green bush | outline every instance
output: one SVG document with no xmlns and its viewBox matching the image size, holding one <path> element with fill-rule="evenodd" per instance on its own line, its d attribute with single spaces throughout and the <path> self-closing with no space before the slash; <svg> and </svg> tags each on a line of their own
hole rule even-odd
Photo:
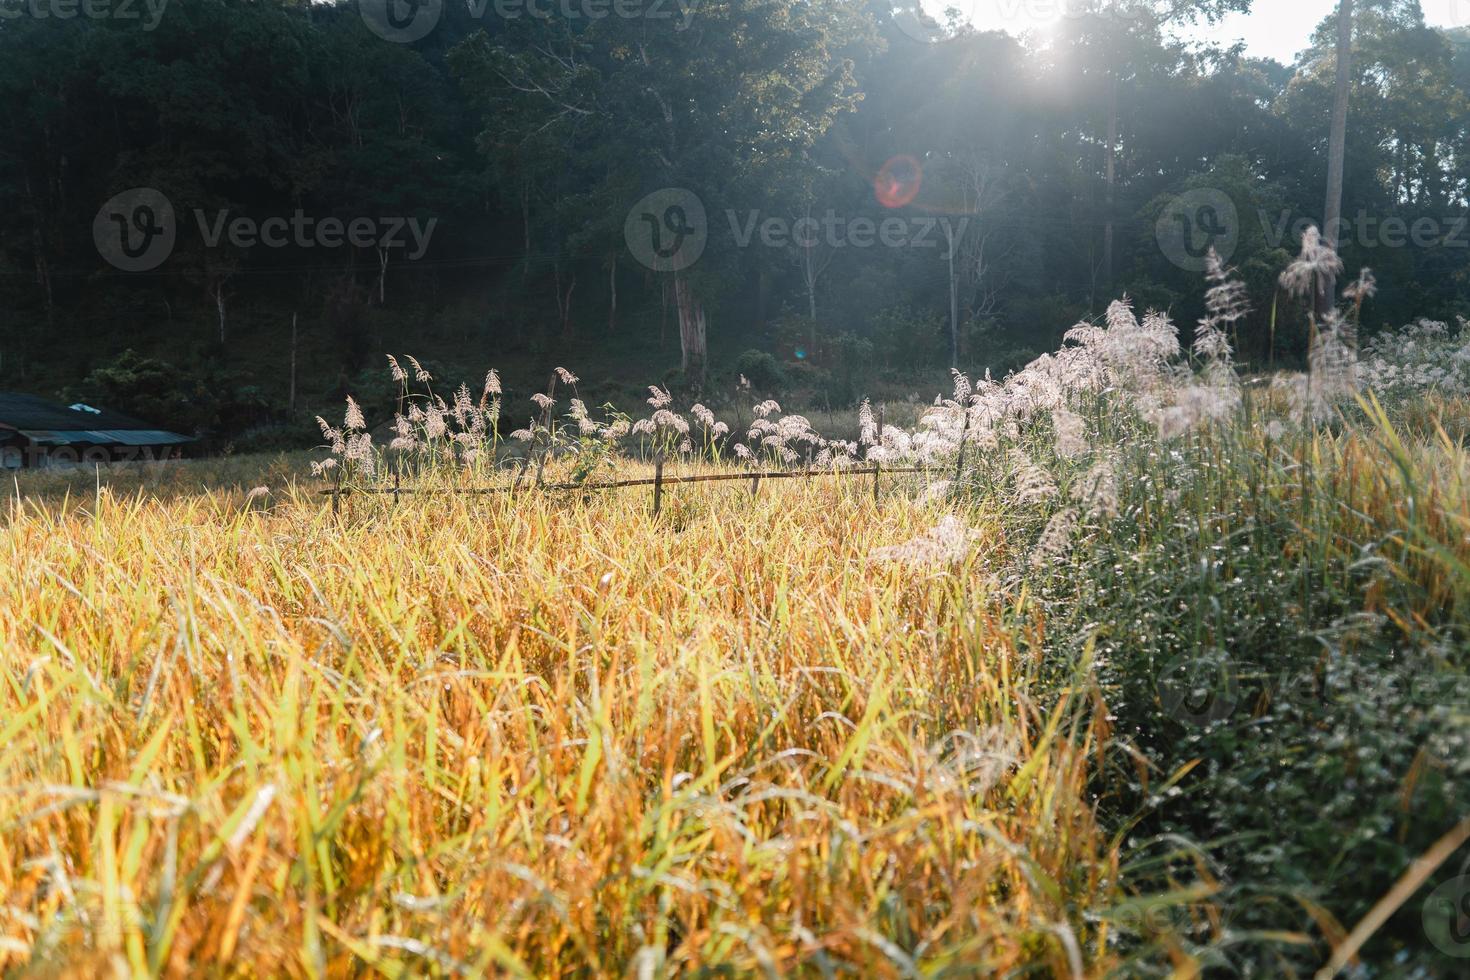
<svg viewBox="0 0 1470 980">
<path fill-rule="evenodd" d="M 1211 932 L 1214 962 L 1254 976 L 1313 971 L 1325 959 L 1326 947 L 1283 940 L 1291 932 L 1321 936 L 1319 907 L 1348 929 L 1357 923 L 1417 858 L 1470 810 L 1470 694 L 1466 567 L 1429 508 L 1442 492 L 1409 449 L 1389 453 L 1375 444 L 1396 445 L 1392 431 L 1300 434 L 1279 442 L 1244 428 L 1223 430 L 1184 446 L 1162 445 L 1145 435 L 1129 441 L 1117 461 L 1120 515 L 1090 528 L 1092 541 L 1034 573 L 1051 634 L 1076 657 L 1091 642 L 1118 737 L 1140 768 L 1119 767 L 1101 790 L 1113 820 L 1135 841 L 1194 840 L 1213 863 L 1229 928 Z M 1427 944 L 1421 915 L 1428 886 L 1376 935 L 1365 959 L 1394 966 L 1382 975 L 1453 975 L 1462 966 Z M 1139 878 L 1139 891 L 1167 889 L 1171 882 Z M 1459 865 L 1442 869 L 1435 882 L 1460 875 Z"/>
<path fill-rule="evenodd" d="M 788 382 L 785 372 L 775 357 L 767 352 L 756 350 L 746 350 L 735 360 L 734 371 L 748 380 L 755 391 L 765 394 L 774 394 L 783 390 Z"/>
</svg>

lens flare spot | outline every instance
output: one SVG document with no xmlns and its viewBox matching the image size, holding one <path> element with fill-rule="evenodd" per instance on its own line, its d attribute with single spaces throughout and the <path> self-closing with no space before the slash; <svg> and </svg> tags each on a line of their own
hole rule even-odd
<svg viewBox="0 0 1470 980">
<path fill-rule="evenodd" d="M 890 209 L 905 207 L 916 199 L 921 189 L 923 176 L 922 167 L 918 160 L 908 154 L 891 158 L 880 170 L 873 180 L 876 198 L 881 205 Z"/>
</svg>

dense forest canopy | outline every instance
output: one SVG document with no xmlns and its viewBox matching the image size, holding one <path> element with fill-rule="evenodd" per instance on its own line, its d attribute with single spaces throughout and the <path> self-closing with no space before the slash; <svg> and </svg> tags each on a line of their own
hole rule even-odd
<svg viewBox="0 0 1470 980">
<path fill-rule="evenodd" d="M 834 405 L 950 367 L 1000 374 L 1057 345 L 1066 329 L 1124 294 L 1189 324 L 1200 316 L 1204 245 L 1215 245 L 1249 284 L 1256 310 L 1238 325 L 1237 348 L 1246 367 L 1301 361 L 1308 345 L 1307 309 L 1277 291 L 1276 280 L 1309 223 L 1321 221 L 1337 30 L 1327 21 L 1292 66 L 1177 40 L 1176 24 L 1216 17 L 1247 2 L 1074 5 L 1054 30 L 1017 40 L 877 0 L 578 0 L 566 2 L 199 0 L 97 6 L 106 16 L 63 16 L 64 4 L 0 1 L 0 373 L 5 388 L 106 397 L 219 440 L 289 440 L 309 408 L 350 391 L 371 400 L 383 349 L 419 351 L 467 377 L 500 363 L 512 384 L 534 387 L 556 363 L 598 364 L 590 391 L 629 377 L 717 390 L 743 373 L 760 385 L 800 387 Z M 1470 35 L 1428 27 L 1415 0 L 1362 0 L 1355 31 L 1341 248 L 1348 270 L 1373 266 L 1382 291 L 1366 315 L 1369 329 L 1470 312 Z"/>
</svg>

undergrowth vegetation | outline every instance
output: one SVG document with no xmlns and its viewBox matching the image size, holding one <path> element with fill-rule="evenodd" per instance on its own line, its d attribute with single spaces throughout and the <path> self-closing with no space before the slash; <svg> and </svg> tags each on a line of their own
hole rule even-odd
<svg viewBox="0 0 1470 980">
<path fill-rule="evenodd" d="M 496 375 L 441 399 L 428 370 L 390 362 L 400 401 L 393 423 L 377 429 L 354 402 L 328 439 L 316 480 L 167 494 L 95 484 L 64 497 L 19 484 L 0 531 L 0 966 L 183 975 L 207 967 L 261 975 L 379 973 L 567 975 L 1297 975 L 1355 960 L 1363 976 L 1454 975 L 1458 908 L 1432 901 L 1467 871 L 1467 607 L 1470 603 L 1469 409 L 1443 375 L 1399 355 L 1421 339 L 1452 346 L 1448 328 L 1379 341 L 1359 360 L 1354 332 L 1372 277 L 1351 286 L 1348 308 L 1320 322 L 1308 375 L 1243 384 L 1226 338 L 1246 303 L 1242 287 L 1215 265 L 1204 320 L 1187 351 L 1169 319 L 1115 304 L 1102 323 L 1077 326 L 1063 349 L 1002 380 L 963 378 L 910 428 L 865 403 L 849 439 L 820 436 L 808 420 L 754 394 L 728 419 L 654 387 L 637 415 L 582 404 L 574 375 L 561 369 L 528 411 L 503 404 Z M 667 473 L 742 473 L 749 481 L 671 486 L 657 515 L 643 490 L 608 483 Z M 1341 266 L 1310 237 L 1287 285 L 1304 289 Z M 759 480 L 771 470 L 825 478 Z"/>
</svg>

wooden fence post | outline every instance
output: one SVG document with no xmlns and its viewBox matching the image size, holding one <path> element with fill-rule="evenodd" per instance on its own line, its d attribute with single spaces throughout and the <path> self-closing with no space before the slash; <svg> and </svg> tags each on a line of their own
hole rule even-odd
<svg viewBox="0 0 1470 980">
<path fill-rule="evenodd" d="M 653 506 L 653 515 L 658 516 L 661 510 L 661 502 L 663 486 L 663 474 L 664 454 L 660 450 L 656 455 L 654 461 L 655 472 Z"/>
<path fill-rule="evenodd" d="M 879 404 L 878 435 L 877 447 L 880 454 L 874 458 L 874 477 L 873 492 L 875 505 L 879 503 L 881 463 L 881 454 L 884 441 L 885 419 L 885 405 Z"/>
<path fill-rule="evenodd" d="M 965 414 L 964 425 L 962 429 L 957 463 L 954 481 L 957 486 L 960 481 L 964 463 L 968 432 L 970 424 L 970 411 L 968 407 L 961 407 Z"/>
<path fill-rule="evenodd" d="M 554 397 L 557 386 L 558 376 L 554 371 L 550 378 L 547 393 L 548 403 L 543 412 L 542 426 L 546 434 L 546 444 L 537 463 L 535 479 L 535 483 L 538 488 L 542 485 L 546 460 L 554 444 L 553 423 L 550 400 Z M 534 453 L 534 443 L 531 451 Z"/>
</svg>

